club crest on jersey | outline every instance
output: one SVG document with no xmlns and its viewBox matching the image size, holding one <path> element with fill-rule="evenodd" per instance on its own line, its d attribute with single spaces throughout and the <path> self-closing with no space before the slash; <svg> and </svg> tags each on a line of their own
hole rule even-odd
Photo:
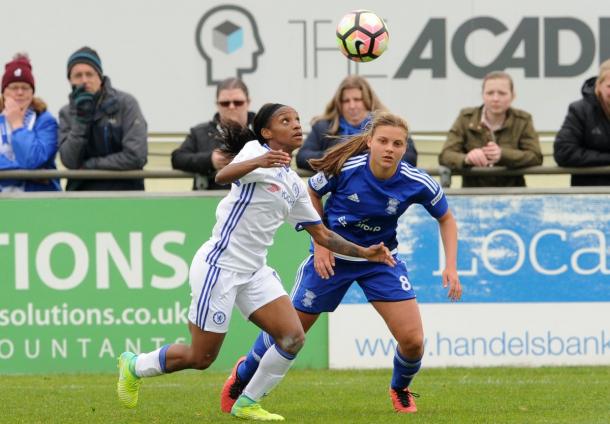
<svg viewBox="0 0 610 424">
<path fill-rule="evenodd" d="M 226 319 L 226 316 L 224 312 L 218 311 L 220 312 L 215 312 L 213 315 L 213 321 L 218 325 L 220 325 L 224 323 Z"/>
<path fill-rule="evenodd" d="M 315 190 L 319 190 L 326 185 L 328 181 L 327 180 L 323 172 L 320 172 L 315 175 L 311 177 L 309 181 L 310 181 L 311 187 Z"/>
<path fill-rule="evenodd" d="M 397 208 L 400 202 L 400 201 L 394 198 L 390 198 L 389 197 L 387 206 L 385 210 L 388 214 L 393 215 L 397 214 Z"/>
<path fill-rule="evenodd" d="M 314 300 L 317 297 L 315 293 L 309 290 L 306 290 L 301 301 L 302 305 L 305 307 L 310 308 L 313 306 Z"/>
</svg>

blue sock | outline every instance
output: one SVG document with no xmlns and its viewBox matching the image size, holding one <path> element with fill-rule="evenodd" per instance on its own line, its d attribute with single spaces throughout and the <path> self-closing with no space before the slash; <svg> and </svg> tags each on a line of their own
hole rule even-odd
<svg viewBox="0 0 610 424">
<path fill-rule="evenodd" d="M 265 353 L 275 342 L 271 336 L 265 332 L 261 331 L 245 360 L 238 366 L 237 373 L 240 380 L 245 383 L 249 382 L 252 377 L 258 368 L 261 359 Z"/>
<path fill-rule="evenodd" d="M 162 373 L 167 373 L 166 360 L 166 353 L 168 349 L 171 345 L 167 344 L 163 346 L 162 347 L 159 353 L 159 362 L 161 369 Z"/>
<path fill-rule="evenodd" d="M 414 377 L 421 367 L 421 358 L 411 360 L 402 356 L 397 347 L 395 354 L 393 364 L 394 364 L 391 387 L 395 389 L 403 389 L 409 386 Z"/>
</svg>

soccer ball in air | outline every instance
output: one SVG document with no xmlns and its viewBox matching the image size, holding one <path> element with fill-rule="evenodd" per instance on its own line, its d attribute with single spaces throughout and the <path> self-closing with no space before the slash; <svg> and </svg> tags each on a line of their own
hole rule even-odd
<svg viewBox="0 0 610 424">
<path fill-rule="evenodd" d="M 356 10 L 348 13 L 342 18 L 337 26 L 336 32 L 337 42 L 342 53 L 349 59 L 358 62 L 368 62 L 377 58 L 386 50 L 389 40 L 389 34 L 386 26 L 384 20 L 373 12 L 366 10 Z"/>
</svg>

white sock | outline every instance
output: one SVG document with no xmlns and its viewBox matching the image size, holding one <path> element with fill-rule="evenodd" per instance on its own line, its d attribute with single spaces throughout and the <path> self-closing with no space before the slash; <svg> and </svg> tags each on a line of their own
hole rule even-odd
<svg viewBox="0 0 610 424">
<path fill-rule="evenodd" d="M 271 391 L 283 378 L 286 374 L 294 361 L 294 357 L 289 359 L 279 353 L 275 344 L 265 352 L 261 360 L 258 368 L 254 375 L 242 393 L 249 398 L 257 402 L 267 393 Z"/>
<path fill-rule="evenodd" d="M 164 373 L 160 360 L 160 355 L 163 351 L 163 357 L 168 346 L 164 346 L 152 352 L 139 354 L 136 358 L 135 367 L 135 372 L 138 377 L 151 377 L 160 375 Z"/>
</svg>

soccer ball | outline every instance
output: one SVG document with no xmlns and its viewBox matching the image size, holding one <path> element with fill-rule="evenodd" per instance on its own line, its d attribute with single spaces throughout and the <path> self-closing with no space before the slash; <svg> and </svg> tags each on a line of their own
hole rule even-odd
<svg viewBox="0 0 610 424">
<path fill-rule="evenodd" d="M 342 18 L 337 26 L 336 32 L 337 42 L 342 53 L 349 59 L 358 62 L 368 62 L 377 58 L 386 50 L 389 40 L 389 34 L 384 20 L 373 12 L 366 10 L 356 10 L 348 13 Z"/>
</svg>

